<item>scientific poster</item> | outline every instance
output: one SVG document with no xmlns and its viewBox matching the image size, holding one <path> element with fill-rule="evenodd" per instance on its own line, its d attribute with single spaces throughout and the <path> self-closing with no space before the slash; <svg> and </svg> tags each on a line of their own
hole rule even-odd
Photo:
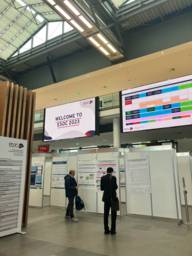
<svg viewBox="0 0 192 256">
<path fill-rule="evenodd" d="M 125 160 L 127 161 L 126 165 L 126 169 L 127 185 L 128 189 L 132 191 L 133 192 L 148 192 L 149 194 L 151 187 L 150 176 L 149 161 L 147 157 L 140 157 L 142 158 L 129 159 Z"/>
<path fill-rule="evenodd" d="M 54 188 L 64 188 L 64 178 L 68 173 L 68 163 L 66 159 L 59 158 L 55 158 L 53 159 L 52 176 L 51 187 Z"/>
<path fill-rule="evenodd" d="M 97 168 L 96 164 L 96 160 L 79 160 L 78 163 L 78 184 L 81 185 L 96 185 L 96 172 Z"/>
<path fill-rule="evenodd" d="M 117 174 L 118 174 L 118 164 L 117 160 L 97 160 L 97 171 L 96 180 L 97 186 L 100 186 L 100 183 L 101 177 L 107 173 L 107 169 L 108 167 L 112 167 L 114 171 L 113 174 L 114 175 L 118 178 L 117 179 L 119 178 Z"/>
</svg>

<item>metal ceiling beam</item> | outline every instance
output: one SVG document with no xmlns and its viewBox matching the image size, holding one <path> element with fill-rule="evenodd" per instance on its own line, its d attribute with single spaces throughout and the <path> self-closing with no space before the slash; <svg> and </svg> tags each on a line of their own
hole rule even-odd
<svg viewBox="0 0 192 256">
<path fill-rule="evenodd" d="M 50 73 L 52 78 L 53 83 L 56 83 L 57 81 L 56 77 L 52 64 L 50 56 L 47 56 L 47 64 L 49 68 Z"/>
<path fill-rule="evenodd" d="M 121 6 L 117 12 L 117 17 L 120 22 L 129 18 L 130 17 L 140 13 L 146 10 L 150 9 L 167 2 L 169 0 L 143 0 L 139 1 L 137 0 L 129 4 Z"/>
<path fill-rule="evenodd" d="M 32 59 L 41 55 L 49 52 L 59 47 L 60 46 L 69 44 L 72 42 L 74 42 L 79 39 L 82 38 L 80 34 L 74 30 L 66 34 L 62 34 L 62 35 L 52 40 L 46 42 L 46 44 L 33 48 L 29 51 L 23 53 L 14 57 L 10 58 L 6 61 L 4 65 L 6 68 L 10 68 L 16 64 L 19 64 L 31 59 Z"/>
</svg>

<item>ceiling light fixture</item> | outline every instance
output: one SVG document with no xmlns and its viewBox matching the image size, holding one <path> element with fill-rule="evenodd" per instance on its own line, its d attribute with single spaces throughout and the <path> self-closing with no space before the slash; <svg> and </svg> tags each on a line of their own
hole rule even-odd
<svg viewBox="0 0 192 256">
<path fill-rule="evenodd" d="M 79 18 L 90 30 L 93 26 L 92 25 L 84 16 L 80 15 Z"/>
<path fill-rule="evenodd" d="M 93 37 L 89 37 L 88 39 L 91 43 L 97 47 L 100 47 L 100 45 Z"/>
<path fill-rule="evenodd" d="M 80 13 L 69 0 L 64 0 L 64 4 L 77 16 L 81 15 L 80 14 Z"/>
<path fill-rule="evenodd" d="M 56 5 L 55 8 L 58 12 L 68 20 L 72 19 L 71 18 L 60 6 Z"/>
<path fill-rule="evenodd" d="M 84 29 L 74 20 L 70 20 L 70 22 L 75 28 L 81 32 L 84 32 Z"/>
<path fill-rule="evenodd" d="M 100 33 L 98 33 L 97 36 L 104 44 L 107 44 L 108 42 L 104 36 Z"/>
<path fill-rule="evenodd" d="M 108 42 L 107 46 L 113 53 L 117 53 L 117 51 L 113 45 L 109 43 Z"/>
<path fill-rule="evenodd" d="M 47 2 L 51 4 L 53 6 L 56 4 L 54 0 L 47 0 Z"/>
<path fill-rule="evenodd" d="M 98 49 L 103 53 L 105 54 L 103 55 L 109 56 L 110 55 L 108 51 L 103 47 L 99 47 Z"/>
</svg>

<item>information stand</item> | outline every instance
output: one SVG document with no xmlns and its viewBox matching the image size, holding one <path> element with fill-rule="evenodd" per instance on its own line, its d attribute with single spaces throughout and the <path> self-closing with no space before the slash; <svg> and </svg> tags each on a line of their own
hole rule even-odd
<svg viewBox="0 0 192 256">
<path fill-rule="evenodd" d="M 10 138 L 0 137 L 0 237 L 12 234 L 21 232 L 24 195 L 26 169 L 27 142 L 23 140 Z"/>
</svg>

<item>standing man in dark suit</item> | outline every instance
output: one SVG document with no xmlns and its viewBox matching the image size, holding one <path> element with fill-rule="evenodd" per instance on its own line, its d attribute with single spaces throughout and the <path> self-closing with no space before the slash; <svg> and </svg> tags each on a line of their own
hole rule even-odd
<svg viewBox="0 0 192 256">
<path fill-rule="evenodd" d="M 117 177 L 113 176 L 112 177 L 113 169 L 112 167 L 108 167 L 107 170 L 107 174 L 102 177 L 101 180 L 101 191 L 104 191 L 103 195 L 104 207 L 104 226 L 105 234 L 109 234 L 111 233 L 112 235 L 116 234 L 116 222 L 117 210 L 115 209 L 116 208 L 111 206 L 115 205 L 112 203 L 115 202 L 117 200 L 117 196 L 116 191 L 118 187 L 117 184 L 116 178 Z M 110 210 L 111 208 L 111 230 L 109 229 L 108 220 Z"/>
<path fill-rule="evenodd" d="M 71 218 L 71 220 L 75 221 L 79 221 L 75 218 L 74 217 L 74 200 L 77 194 L 77 183 L 74 177 L 75 177 L 75 171 L 70 169 L 69 174 L 66 175 L 64 179 L 65 179 L 65 188 L 66 196 L 68 199 L 68 204 L 66 212 L 66 218 Z"/>
</svg>

